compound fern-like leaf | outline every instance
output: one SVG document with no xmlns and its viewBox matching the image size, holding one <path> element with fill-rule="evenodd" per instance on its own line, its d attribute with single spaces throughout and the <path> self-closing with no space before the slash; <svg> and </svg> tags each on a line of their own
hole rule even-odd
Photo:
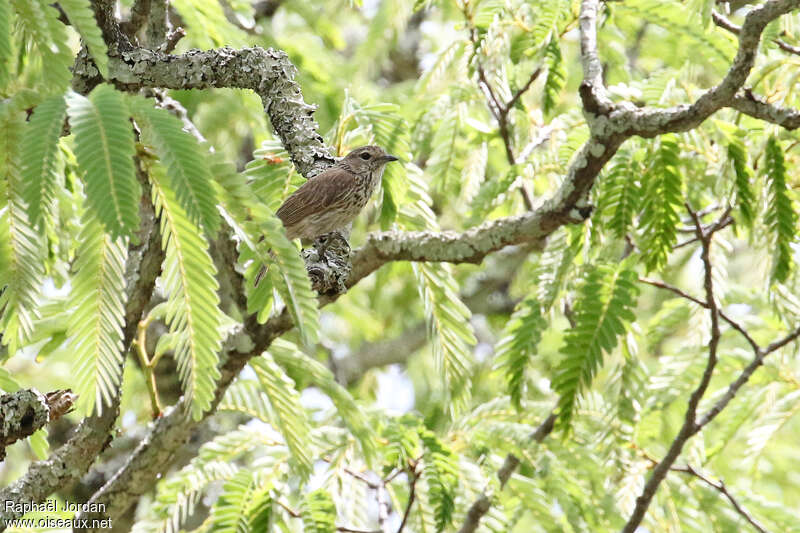
<svg viewBox="0 0 800 533">
<path fill-rule="evenodd" d="M 103 78 L 108 78 L 108 50 L 100 29 L 95 19 L 93 10 L 88 0 L 59 0 L 59 4 L 66 14 L 70 24 L 77 30 L 87 47 L 96 66 Z"/>
<path fill-rule="evenodd" d="M 307 377 L 311 384 L 315 385 L 333 401 L 339 415 L 358 441 L 368 463 L 375 457 L 377 452 L 374 432 L 366 418 L 364 413 L 347 390 L 338 383 L 333 374 L 326 366 L 305 354 L 294 344 L 282 339 L 276 339 L 271 345 L 269 350 L 277 362 L 299 375 Z"/>
<path fill-rule="evenodd" d="M 293 381 L 277 363 L 269 353 L 265 352 L 262 356 L 251 359 L 249 365 L 254 369 L 263 390 L 267 395 L 277 418 L 274 423 L 284 437 L 286 443 L 294 458 L 300 474 L 305 477 L 311 472 L 312 464 L 312 459 L 309 448 L 310 442 L 310 426 L 305 411 L 300 403 L 300 397 Z"/>
<path fill-rule="evenodd" d="M 616 347 L 618 336 L 624 333 L 626 324 L 636 319 L 633 313 L 638 292 L 636 272 L 628 269 L 625 262 L 615 266 L 599 264 L 588 270 L 583 282 L 579 288 L 573 311 L 574 327 L 568 330 L 562 350 L 563 358 L 556 371 L 553 381 L 553 387 L 560 395 L 557 409 L 559 416 L 559 425 L 565 429 L 569 426 L 578 398 L 589 386 L 603 362 L 603 354 L 608 353 Z"/>
<path fill-rule="evenodd" d="M 213 399 L 219 372 L 217 365 L 222 336 L 220 330 L 222 319 L 217 291 L 216 269 L 208 251 L 208 242 L 200 229 L 190 220 L 171 188 L 167 187 L 163 166 L 156 164 L 150 168 L 154 204 L 160 220 L 163 247 L 166 253 L 162 276 L 165 288 L 168 293 L 166 320 L 172 333 L 177 339 L 174 354 L 184 393 L 189 400 L 187 407 L 195 420 L 199 420 L 210 406 Z"/>
<path fill-rule="evenodd" d="M 786 168 L 783 150 L 775 137 L 770 137 L 767 142 L 765 153 L 765 170 L 769 193 L 765 221 L 771 232 L 774 246 L 772 277 L 775 281 L 782 282 L 787 279 L 792 267 L 792 253 L 791 244 L 794 238 L 797 225 L 797 215 L 793 207 L 786 181 Z"/>
<path fill-rule="evenodd" d="M 70 317 L 68 335 L 72 340 L 76 370 L 76 390 L 85 413 L 102 413 L 103 407 L 110 406 L 121 385 L 124 353 L 122 344 L 125 307 L 125 265 L 127 258 L 127 247 L 124 238 L 113 239 L 103 231 L 103 226 L 88 209 L 84 216 L 74 268 L 74 275 L 71 296 L 76 305 Z"/>
<path fill-rule="evenodd" d="M 141 98 L 130 98 L 130 104 L 134 117 L 142 129 L 143 142 L 151 146 L 166 167 L 170 187 L 191 221 L 202 226 L 207 235 L 213 236 L 219 228 L 219 214 L 216 207 L 217 201 L 216 194 L 204 149 L 196 138 L 183 130 L 182 122 L 166 110 L 154 108 L 151 101 Z"/>
<path fill-rule="evenodd" d="M 3 343 L 9 347 L 8 354 L 12 355 L 32 336 L 34 319 L 38 318 L 37 301 L 44 272 L 42 266 L 43 244 L 41 235 L 30 222 L 27 207 L 23 199 L 24 191 L 21 160 L 21 145 L 24 120 L 24 113 L 18 109 L 13 100 L 0 105 L 0 175 L 6 176 L 3 181 L 5 196 L 3 200 L 6 208 L 0 210 L 0 270 L 3 275 L 0 279 L 0 329 Z"/>
<path fill-rule="evenodd" d="M 336 515 L 336 508 L 330 495 L 324 489 L 318 489 L 311 492 L 306 495 L 301 513 L 305 531 L 309 533 L 335 533 L 337 530 L 335 523 Z"/>
<path fill-rule="evenodd" d="M 732 164 L 734 171 L 734 179 L 737 203 L 742 221 L 748 227 L 752 227 L 755 216 L 755 197 L 750 183 L 751 173 L 747 163 L 747 157 L 744 145 L 738 141 L 731 141 L 728 145 L 727 151 L 728 157 Z"/>
<path fill-rule="evenodd" d="M 108 85 L 103 84 L 94 89 L 88 98 L 73 92 L 67 94 L 67 110 L 72 131 L 75 137 L 75 153 L 79 170 L 84 174 L 88 207 L 94 210 L 112 238 L 120 236 L 131 236 L 139 224 L 138 208 L 141 195 L 141 188 L 136 178 L 133 160 L 135 152 L 133 130 L 128 119 L 129 115 L 122 94 Z"/>
<path fill-rule="evenodd" d="M 679 213 L 682 202 L 682 176 L 680 170 L 679 148 L 677 135 L 669 134 L 661 137 L 658 148 L 645 177 L 644 207 L 640 219 L 640 227 L 642 231 L 642 243 L 643 259 L 648 271 L 659 269 L 666 264 L 671 247 L 677 242 L 677 228 L 680 220 Z"/>
<path fill-rule="evenodd" d="M 66 114 L 66 102 L 63 95 L 57 95 L 46 99 L 36 107 L 34 113 L 25 130 L 22 148 L 22 172 L 25 185 L 25 198 L 31 223 L 38 226 L 45 214 L 52 209 L 57 181 L 57 164 L 60 151 L 58 143 L 63 127 Z"/>
<path fill-rule="evenodd" d="M 536 298 L 528 297 L 520 302 L 505 327 L 495 350 L 496 355 L 497 367 L 504 371 L 513 405 L 518 409 L 521 407 L 521 400 L 523 392 L 525 371 L 531 358 L 535 353 L 536 347 L 541 339 L 541 335 L 547 324 L 541 312 L 541 306 Z"/>
</svg>

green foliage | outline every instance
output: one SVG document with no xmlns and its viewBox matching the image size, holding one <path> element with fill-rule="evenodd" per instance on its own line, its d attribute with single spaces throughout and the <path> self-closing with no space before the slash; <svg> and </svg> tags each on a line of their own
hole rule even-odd
<svg viewBox="0 0 800 533">
<path fill-rule="evenodd" d="M 728 33 L 715 31 L 693 21 L 691 14 L 682 3 L 674 1 L 664 2 L 653 0 L 636 0 L 615 6 L 615 11 L 634 17 L 640 21 L 646 21 L 666 29 L 678 36 L 685 43 L 693 43 L 685 47 L 687 52 L 698 47 L 709 52 L 701 58 L 720 69 L 727 68 L 736 52 L 735 42 Z"/>
<path fill-rule="evenodd" d="M 278 338 L 270 347 L 270 352 L 277 362 L 297 374 L 303 376 L 312 384 L 318 387 L 333 401 L 338 413 L 353 435 L 358 441 L 366 462 L 371 463 L 377 454 L 374 432 L 363 412 L 346 389 L 337 383 L 332 372 L 321 363 L 301 352 L 296 345 Z"/>
<path fill-rule="evenodd" d="M 471 312 L 459 298 L 455 282 L 447 265 L 439 265 L 424 263 L 416 263 L 412 265 L 417 279 L 420 296 L 424 304 L 429 336 L 432 340 L 435 364 L 446 384 L 454 395 L 454 400 L 464 400 L 469 391 L 470 368 L 472 363 L 471 347 L 477 342 L 470 326 Z"/>
<path fill-rule="evenodd" d="M 579 288 L 572 315 L 574 326 L 569 329 L 561 352 L 563 356 L 553 379 L 553 387 L 560 394 L 558 403 L 559 425 L 564 428 L 569 427 L 578 397 L 591 386 L 593 379 L 602 365 L 604 353 L 609 353 L 616 347 L 618 336 L 624 333 L 626 324 L 634 320 L 633 310 L 638 292 L 636 273 L 627 267 L 628 261 L 616 266 L 597 264 L 588 269 Z"/>
<path fill-rule="evenodd" d="M 752 228 L 755 217 L 755 197 L 750 183 L 751 177 L 751 173 L 747 161 L 747 157 L 744 145 L 738 141 L 733 141 L 728 144 L 728 157 L 732 164 L 734 171 L 734 181 L 737 198 L 737 203 L 742 221 L 746 226 Z"/>
<path fill-rule="evenodd" d="M 474 225 L 487 216 L 492 209 L 503 201 L 516 183 L 520 173 L 520 169 L 517 165 L 513 165 L 502 177 L 488 180 L 483 183 L 472 201 L 470 206 L 471 216 L 469 222 L 470 225 Z"/>
<path fill-rule="evenodd" d="M 794 239 L 797 228 L 797 214 L 794 210 L 787 186 L 786 179 L 786 169 L 783 150 L 775 137 L 770 137 L 767 141 L 765 152 L 765 163 L 764 168 L 769 192 L 767 206 L 764 221 L 770 230 L 774 249 L 772 275 L 773 280 L 780 282 L 786 281 L 792 268 L 792 250 L 790 245 Z"/>
<path fill-rule="evenodd" d="M 286 237 L 281 222 L 274 215 L 261 212 L 260 223 L 256 227 L 265 238 L 253 248 L 261 264 L 278 266 L 275 268 L 269 268 L 269 274 L 272 284 L 277 290 L 286 304 L 299 331 L 303 342 L 307 346 L 314 345 L 318 341 L 319 315 L 316 297 L 307 274 L 304 263 L 296 248 Z"/>
<path fill-rule="evenodd" d="M 11 39 L 12 17 L 12 13 L 10 4 L 3 0 L 0 4 L 0 89 L 4 88 L 8 81 L 9 77 L 10 60 L 12 56 Z"/>
<path fill-rule="evenodd" d="M 659 269 L 666 264 L 670 250 L 677 240 L 677 227 L 680 220 L 679 214 L 683 199 L 682 186 L 683 180 L 680 169 L 679 149 L 678 138 L 674 135 L 670 134 L 662 136 L 645 175 L 643 210 L 640 217 L 639 226 L 642 233 L 641 246 L 645 266 L 649 270 Z"/>
<path fill-rule="evenodd" d="M 558 103 L 558 97 L 565 84 L 565 78 L 566 74 L 560 47 L 557 39 L 551 39 L 544 51 L 547 74 L 543 91 L 543 100 L 542 107 L 545 114 L 550 115 Z"/>
<path fill-rule="evenodd" d="M 69 69 L 71 65 L 73 56 L 69 49 L 66 28 L 57 18 L 58 14 L 55 8 L 46 0 L 9 0 L 17 15 L 17 19 L 24 34 L 26 43 L 31 45 L 35 51 L 40 62 L 39 68 L 36 72 L 37 89 L 46 94 L 61 93 L 68 87 L 71 76 Z"/>
<path fill-rule="evenodd" d="M 212 531 L 220 533 L 237 533 L 250 531 L 250 518 L 248 512 L 255 494 L 259 487 L 258 475 L 249 469 L 241 469 L 224 483 L 221 494 L 215 503 L 211 512 L 213 523 Z"/>
<path fill-rule="evenodd" d="M 321 489 L 310 492 L 305 496 L 301 513 L 305 530 L 311 533 L 335 533 L 337 529 L 335 524 L 336 512 L 331 496 L 325 491 Z"/>
<path fill-rule="evenodd" d="M 437 532 L 441 532 L 451 523 L 455 507 L 455 497 L 459 479 L 459 466 L 456 455 L 430 431 L 424 430 L 419 434 L 425 449 L 423 457 L 423 477 L 428 482 L 430 503 L 434 510 L 435 523 Z"/>
<path fill-rule="evenodd" d="M 163 168 L 157 163 L 150 167 L 153 200 L 160 222 L 162 243 L 166 256 L 161 279 L 168 294 L 166 320 L 176 340 L 174 353 L 183 390 L 188 400 L 187 407 L 194 419 L 200 419 L 213 401 L 216 382 L 220 375 L 217 366 L 221 344 L 222 314 L 218 307 L 219 299 L 217 292 L 216 269 L 208 251 L 208 244 L 205 237 L 190 220 L 172 189 L 168 187 Z"/>
<path fill-rule="evenodd" d="M 89 414 L 95 411 L 102 413 L 103 407 L 111 405 L 121 383 L 122 377 L 124 350 L 122 343 L 125 308 L 125 265 L 127 258 L 127 243 L 120 237 L 113 239 L 103 231 L 103 226 L 96 218 L 93 211 L 87 210 L 84 217 L 76 258 L 71 298 L 76 304 L 71 314 L 68 334 L 73 340 L 71 348 L 74 352 L 75 368 L 75 387 L 83 412 Z"/>
<path fill-rule="evenodd" d="M 108 50 L 100 29 L 97 24 L 92 8 L 88 0 L 60 0 L 59 5 L 66 14 L 71 25 L 77 30 L 90 52 L 93 60 L 103 78 L 108 78 Z"/>
<path fill-rule="evenodd" d="M 609 169 L 600 184 L 600 190 L 598 204 L 598 214 L 600 219 L 616 238 L 621 239 L 627 235 L 633 223 L 634 215 L 639 211 L 642 194 L 642 189 L 637 172 L 641 167 L 634 158 L 634 152 L 622 148 L 609 163 Z"/>
<path fill-rule="evenodd" d="M 22 157 L 23 165 L 22 172 L 29 218 L 32 224 L 38 225 L 46 215 L 51 215 L 54 209 L 53 204 L 59 177 L 58 163 L 60 154 L 58 140 L 61 134 L 66 114 L 66 102 L 62 94 L 45 99 L 36 109 L 25 130 L 22 146 Z"/>
<path fill-rule="evenodd" d="M 183 126 L 180 120 L 165 110 L 154 108 L 150 101 L 138 98 L 129 99 L 134 117 L 141 128 L 143 141 L 152 147 L 162 163 L 166 166 L 170 187 L 191 221 L 202 226 L 207 235 L 214 236 L 219 227 L 219 216 L 216 206 L 217 201 L 214 188 L 210 185 L 213 181 L 202 147 L 192 135 L 182 130 Z"/>
<path fill-rule="evenodd" d="M 134 148 L 133 132 L 128 117 L 127 107 L 121 94 L 108 85 L 98 85 L 87 98 L 71 91 L 67 96 L 67 108 L 71 129 L 75 137 L 75 155 L 79 169 L 85 180 L 88 206 L 96 212 L 98 218 L 113 238 L 132 235 L 139 224 L 138 205 L 141 194 L 141 188 L 136 178 L 133 162 Z"/>
<path fill-rule="evenodd" d="M 269 353 L 265 353 L 260 357 L 252 359 L 249 364 L 255 371 L 262 389 L 267 394 L 275 416 L 274 422 L 283 435 L 295 461 L 298 473 L 305 478 L 311 471 L 312 458 L 309 452 L 310 434 L 309 422 L 303 408 L 300 404 L 299 396 L 294 383 L 274 360 Z"/>
<path fill-rule="evenodd" d="M 0 308 L 3 312 L 0 322 L 2 329 L 2 343 L 7 346 L 10 356 L 33 334 L 33 322 L 38 317 L 37 300 L 40 290 L 39 283 L 43 274 L 41 237 L 28 217 L 24 196 L 24 187 L 20 156 L 24 119 L 23 113 L 16 109 L 14 101 L 3 103 L 0 107 L 0 171 L 5 178 L 4 208 L 0 212 L 0 284 L 5 286 L 0 293 Z"/>
<path fill-rule="evenodd" d="M 538 300 L 529 296 L 518 304 L 506 325 L 495 349 L 497 365 L 505 373 L 512 402 L 517 409 L 521 409 L 521 401 L 524 391 L 525 372 L 531 359 L 536 354 L 536 347 L 541 339 L 541 334 L 547 324 L 542 314 Z"/>
<path fill-rule="evenodd" d="M 457 141 L 459 133 L 461 119 L 460 114 L 460 106 L 454 102 L 450 102 L 449 108 L 439 124 L 432 139 L 432 151 L 427 166 L 430 173 L 433 178 L 434 190 L 439 194 L 451 191 L 456 185 L 459 174 L 457 151 Z"/>
</svg>

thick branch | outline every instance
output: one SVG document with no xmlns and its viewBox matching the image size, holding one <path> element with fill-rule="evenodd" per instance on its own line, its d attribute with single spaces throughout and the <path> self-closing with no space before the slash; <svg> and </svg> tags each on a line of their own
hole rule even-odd
<svg viewBox="0 0 800 533">
<path fill-rule="evenodd" d="M 788 130 L 793 130 L 800 127 L 800 111 L 790 108 L 784 108 L 768 103 L 762 98 L 754 94 L 750 90 L 745 90 L 743 94 L 736 95 L 728 106 L 749 116 L 763 120 L 780 126 Z"/>
<path fill-rule="evenodd" d="M 19 440 L 26 438 L 49 423 L 56 420 L 70 410 L 77 396 L 68 390 L 57 390 L 44 395 L 34 389 L 23 389 L 15 392 L 0 396 L 0 462 L 5 458 L 5 448 Z"/>
<path fill-rule="evenodd" d="M 301 173 L 308 177 L 314 176 L 335 162 L 324 144 L 312 115 L 316 107 L 304 103 L 300 87 L 294 80 L 296 70 L 283 51 L 255 47 L 238 50 L 227 48 L 204 51 L 192 50 L 180 55 L 170 55 L 142 48 L 123 51 L 109 57 L 109 75 L 118 87 L 129 90 L 144 88 L 195 89 L 224 88 L 239 88 L 252 90 L 260 96 L 273 127 Z M 81 65 L 77 65 L 75 75 L 81 75 Z"/>
</svg>

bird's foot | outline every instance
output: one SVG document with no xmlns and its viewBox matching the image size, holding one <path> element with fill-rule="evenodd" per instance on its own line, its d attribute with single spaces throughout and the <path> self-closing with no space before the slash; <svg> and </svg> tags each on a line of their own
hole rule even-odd
<svg viewBox="0 0 800 533">
<path fill-rule="evenodd" d="M 341 294 L 346 291 L 346 282 L 349 277 L 352 267 L 350 259 L 351 248 L 347 240 L 339 232 L 333 232 L 318 237 L 311 248 L 303 249 L 303 256 L 313 289 L 323 295 Z"/>
</svg>

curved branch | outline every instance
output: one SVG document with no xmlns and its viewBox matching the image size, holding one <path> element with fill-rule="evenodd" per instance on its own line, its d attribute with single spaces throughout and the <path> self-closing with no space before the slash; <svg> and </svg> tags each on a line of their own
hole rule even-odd
<svg viewBox="0 0 800 533">
<path fill-rule="evenodd" d="M 727 73 L 720 83 L 703 94 L 692 105 L 681 105 L 666 109 L 644 108 L 638 109 L 628 102 L 617 105 L 618 117 L 617 125 L 627 125 L 625 131 L 630 134 L 649 138 L 669 132 L 687 131 L 697 126 L 720 108 L 730 105 L 736 94 L 745 82 L 754 64 L 758 45 L 763 31 L 767 24 L 780 16 L 800 7 L 800 0 L 770 0 L 749 11 L 738 35 L 739 43 L 737 53 Z"/>
</svg>

